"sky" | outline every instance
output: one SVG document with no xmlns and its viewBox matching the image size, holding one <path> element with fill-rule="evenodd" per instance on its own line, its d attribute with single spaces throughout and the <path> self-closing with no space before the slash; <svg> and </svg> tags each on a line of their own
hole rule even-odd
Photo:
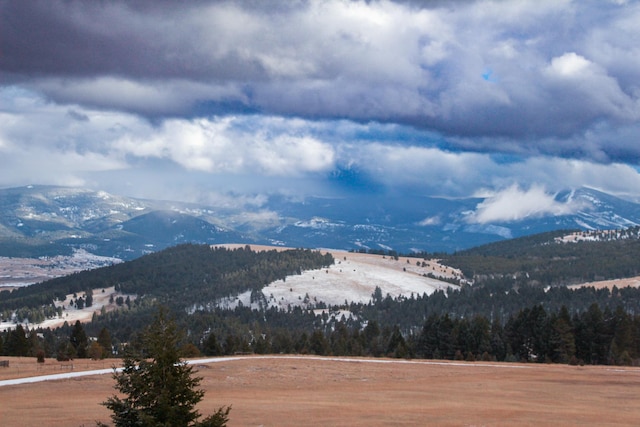
<svg viewBox="0 0 640 427">
<path fill-rule="evenodd" d="M 360 193 L 454 197 L 487 196 L 474 218 L 513 220 L 533 209 L 549 215 L 573 209 L 552 199 L 555 192 L 586 186 L 638 201 L 640 193 L 640 2 L 631 0 L 393 1 L 221 1 L 117 0 L 101 2 L 0 0 L 0 187 L 45 184 L 87 187 L 129 196 L 257 207 L 271 194 L 306 196 L 343 196 Z"/>
</svg>

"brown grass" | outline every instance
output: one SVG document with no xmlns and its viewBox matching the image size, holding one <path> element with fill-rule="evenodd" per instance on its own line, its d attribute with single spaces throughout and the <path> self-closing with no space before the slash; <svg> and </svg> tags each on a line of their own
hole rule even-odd
<svg viewBox="0 0 640 427">
<path fill-rule="evenodd" d="M 333 426 L 422 426 L 427 425 L 450 426 L 603 426 L 638 425 L 640 413 L 637 397 L 640 392 L 640 370 L 633 368 L 553 365 L 485 364 L 477 362 L 461 364 L 420 361 L 385 363 L 380 358 L 369 364 L 364 359 L 251 358 L 198 365 L 206 395 L 199 408 L 204 415 L 223 405 L 232 404 L 230 426 L 297 426 L 310 425 Z M 98 403 L 114 393 L 111 375 L 100 376 L 0 387 L 0 426 L 68 426 L 95 425 L 95 420 L 110 421 L 108 411 Z M 58 362 L 48 360 L 38 372 L 35 358 L 10 358 L 10 368 L 0 368 L 0 379 L 62 371 Z M 75 361 L 74 370 L 110 367 L 110 362 Z"/>
<path fill-rule="evenodd" d="M 614 286 L 620 289 L 627 287 L 640 287 L 640 277 L 629 277 L 631 278 L 626 278 L 607 280 L 604 281 L 588 282 L 582 284 L 566 286 L 570 289 L 575 289 L 583 287 L 593 287 L 596 289 L 600 289 L 607 288 L 610 290 L 612 290 Z"/>
</svg>

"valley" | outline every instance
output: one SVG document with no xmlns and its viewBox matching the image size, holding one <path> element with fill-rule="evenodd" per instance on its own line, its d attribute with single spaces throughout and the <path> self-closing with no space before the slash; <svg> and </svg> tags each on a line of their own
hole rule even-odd
<svg viewBox="0 0 640 427">
<path fill-rule="evenodd" d="M 0 257 L 0 290 L 13 289 L 18 287 L 25 286 L 81 271 L 93 269 L 123 262 L 117 258 L 99 256 L 92 254 L 85 250 L 80 249 L 74 251 L 72 255 L 68 256 L 60 255 L 49 257 L 30 258 L 8 257 Z"/>
</svg>

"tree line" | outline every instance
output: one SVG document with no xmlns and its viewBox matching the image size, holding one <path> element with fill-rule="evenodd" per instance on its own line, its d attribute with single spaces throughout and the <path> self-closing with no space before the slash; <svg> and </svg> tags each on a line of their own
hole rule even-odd
<svg viewBox="0 0 640 427">
<path fill-rule="evenodd" d="M 537 304 L 520 308 L 502 321 L 497 317 L 476 314 L 459 316 L 445 310 L 428 314 L 419 322 L 390 315 L 394 311 L 402 312 L 417 302 L 416 298 L 400 299 L 383 298 L 354 308 L 351 316 L 336 316 L 335 308 L 329 308 L 321 315 L 315 315 L 312 310 L 295 307 L 284 310 L 273 308 L 262 310 L 240 307 L 230 310 L 199 311 L 179 319 L 178 324 L 187 334 L 188 340 L 183 343 L 182 354 L 193 357 L 201 355 L 215 356 L 242 353 L 271 354 L 299 354 L 473 360 L 631 365 L 640 363 L 640 314 L 633 314 L 622 306 L 600 305 L 597 301 L 606 293 L 590 288 L 591 298 L 580 298 L 590 305 L 577 310 L 563 305 L 556 309 Z M 139 340 L 140 332 L 132 327 L 134 321 L 141 325 L 149 324 L 157 307 L 151 305 L 149 309 L 114 312 L 85 325 L 79 322 L 56 329 L 26 329 L 19 325 L 13 330 L 0 334 L 0 354 L 15 356 L 37 356 L 41 351 L 45 356 L 61 359 L 90 357 L 95 358 L 111 357 L 122 351 L 122 344 L 133 345 Z M 114 316 L 115 323 L 103 322 L 110 316 Z M 97 340 L 89 340 L 87 336 L 96 336 Z M 636 289 L 635 298 L 640 296 Z"/>
</svg>

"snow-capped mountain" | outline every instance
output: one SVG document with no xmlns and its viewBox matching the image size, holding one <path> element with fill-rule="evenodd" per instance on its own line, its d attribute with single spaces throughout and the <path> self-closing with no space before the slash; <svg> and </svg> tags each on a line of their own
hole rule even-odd
<svg viewBox="0 0 640 427">
<path fill-rule="evenodd" d="M 272 195 L 265 204 L 250 211 L 174 202 L 134 199 L 86 189 L 40 186 L 0 190 L 0 256 L 38 256 L 71 253 L 73 249 L 83 249 L 98 255 L 130 259 L 147 252 L 185 242 L 270 244 L 294 247 L 320 247 L 340 249 L 394 250 L 404 253 L 412 251 L 450 252 L 500 240 L 559 229 L 597 230 L 626 228 L 640 224 L 640 205 L 591 189 L 584 188 L 557 194 L 555 199 L 558 204 L 575 207 L 570 213 L 537 215 L 509 221 L 480 222 L 468 220 L 485 200 L 481 198 L 453 199 L 414 196 L 410 198 L 358 194 L 348 198 L 321 198 L 309 197 L 302 201 Z"/>
<path fill-rule="evenodd" d="M 184 242 L 210 243 L 244 240 L 242 235 L 218 225 L 211 211 L 200 207 L 170 202 L 133 199 L 85 189 L 43 186 L 30 186 L 26 187 L 0 190 L 0 256 L 23 256 L 27 257 L 48 255 L 71 254 L 74 248 L 83 249 L 95 254 L 123 259 L 131 259 L 146 253 Z M 196 213 L 187 215 L 186 211 Z"/>
</svg>

